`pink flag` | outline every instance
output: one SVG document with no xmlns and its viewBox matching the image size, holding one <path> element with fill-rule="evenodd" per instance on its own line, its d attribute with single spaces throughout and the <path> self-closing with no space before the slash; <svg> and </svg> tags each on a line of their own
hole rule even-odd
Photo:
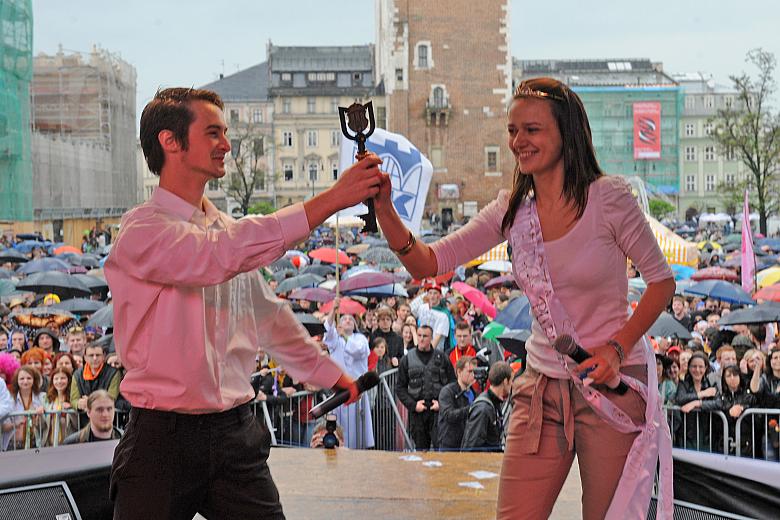
<svg viewBox="0 0 780 520">
<path fill-rule="evenodd" d="M 755 290 L 754 283 L 754 278 L 756 265 L 753 247 L 753 236 L 750 224 L 748 198 L 748 192 L 746 189 L 744 200 L 742 229 L 741 254 L 741 286 L 748 294 L 752 294 Z"/>
</svg>

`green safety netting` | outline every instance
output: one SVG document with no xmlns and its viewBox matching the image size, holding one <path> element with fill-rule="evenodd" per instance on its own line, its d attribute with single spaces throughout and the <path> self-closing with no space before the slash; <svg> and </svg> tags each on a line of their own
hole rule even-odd
<svg viewBox="0 0 780 520">
<path fill-rule="evenodd" d="M 32 62 L 32 0 L 1 0 L 0 5 L 0 220 L 33 220 L 32 190 L 32 165 L 30 147 L 30 85 L 33 67 Z"/>
</svg>

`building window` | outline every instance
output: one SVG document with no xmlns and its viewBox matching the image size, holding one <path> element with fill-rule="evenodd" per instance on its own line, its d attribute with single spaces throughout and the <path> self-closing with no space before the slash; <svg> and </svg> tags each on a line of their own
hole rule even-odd
<svg viewBox="0 0 780 520">
<path fill-rule="evenodd" d="M 335 72 L 312 72 L 307 74 L 307 80 L 310 82 L 326 82 L 335 80 Z"/>
<path fill-rule="evenodd" d="M 230 109 L 230 121 L 231 123 L 235 123 L 239 122 L 239 110 L 237 109 Z"/>
<path fill-rule="evenodd" d="M 436 86 L 433 90 L 433 108 L 441 108 L 445 107 L 444 90 L 441 86 Z"/>
<path fill-rule="evenodd" d="M 695 124 L 693 123 L 686 123 L 685 126 L 685 136 L 687 137 L 691 137 L 695 136 Z"/>
<path fill-rule="evenodd" d="M 287 72 L 283 72 L 285 73 L 281 73 L 281 81 L 286 82 L 288 82 L 292 80 L 291 73 Z"/>
<path fill-rule="evenodd" d="M 416 69 L 428 69 L 433 67 L 433 58 L 431 52 L 432 47 L 430 41 L 422 41 L 417 43 L 415 51 L 413 55 L 414 59 L 414 63 L 413 64 Z"/>
<path fill-rule="evenodd" d="M 704 160 L 707 161 L 714 161 L 716 160 L 715 153 L 715 147 L 713 146 L 706 146 L 704 150 Z"/>
<path fill-rule="evenodd" d="M 286 99 L 284 100 L 283 101 L 283 105 L 282 112 L 285 114 L 289 114 L 291 111 L 291 105 L 290 100 Z"/>
<path fill-rule="evenodd" d="M 725 184 L 728 186 L 732 187 L 735 185 L 736 179 L 735 174 L 731 173 L 726 173 L 725 176 Z"/>
<path fill-rule="evenodd" d="M 736 156 L 735 149 L 732 147 L 726 147 L 724 151 L 724 155 L 726 160 L 729 161 L 734 161 L 736 160 Z"/>
<path fill-rule="evenodd" d="M 443 152 L 441 147 L 431 147 L 431 163 L 434 169 L 439 169 L 443 168 Z"/>
<path fill-rule="evenodd" d="M 211 191 L 216 191 L 220 189 L 219 183 L 219 179 L 212 179 L 208 181 L 208 189 Z"/>
<path fill-rule="evenodd" d="M 353 82 L 357 83 L 358 85 L 362 80 L 362 73 L 358 72 L 354 72 L 352 76 L 353 78 Z"/>
<path fill-rule="evenodd" d="M 262 123 L 263 121 L 262 110 L 260 109 L 254 109 L 253 112 L 252 119 L 253 123 Z"/>
<path fill-rule="evenodd" d="M 395 68 L 395 73 L 396 81 L 401 82 L 403 81 L 403 69 L 399 68 L 397 68 L 396 70 Z"/>
<path fill-rule="evenodd" d="M 685 161 L 696 161 L 696 147 L 694 146 L 686 146 L 685 149 Z"/>
<path fill-rule="evenodd" d="M 705 191 L 710 192 L 715 191 L 715 175 L 713 174 L 707 174 L 705 177 Z"/>
<path fill-rule="evenodd" d="M 687 175 L 686 178 L 686 191 L 691 192 L 696 191 L 696 179 L 695 175 Z"/>
<path fill-rule="evenodd" d="M 309 130 L 307 133 L 307 146 L 310 147 L 316 147 L 318 139 L 317 138 L 318 134 L 317 130 Z"/>
<path fill-rule="evenodd" d="M 334 181 L 338 179 L 339 171 L 339 167 L 338 162 L 332 160 L 331 165 L 332 178 Z"/>
<path fill-rule="evenodd" d="M 485 172 L 496 172 L 500 171 L 499 157 L 499 153 L 500 149 L 498 146 L 486 146 L 485 149 Z"/>
<path fill-rule="evenodd" d="M 690 110 L 695 108 L 695 97 L 691 95 L 685 97 L 685 109 L 689 109 Z"/>
<path fill-rule="evenodd" d="M 309 179 L 312 183 L 317 181 L 318 175 L 318 166 L 316 162 L 310 162 L 308 167 L 309 173 Z"/>
<path fill-rule="evenodd" d="M 331 130 L 330 134 L 331 138 L 330 140 L 332 148 L 333 147 L 335 147 L 339 146 L 340 135 L 340 131 L 338 130 Z"/>
<path fill-rule="evenodd" d="M 708 122 L 704 124 L 704 135 L 709 136 L 712 134 L 713 130 L 713 124 L 710 122 Z"/>
<path fill-rule="evenodd" d="M 264 137 L 260 137 L 253 140 L 253 153 L 255 157 L 260 157 L 264 155 Z"/>
<path fill-rule="evenodd" d="M 332 98 L 331 101 L 331 113 L 338 113 L 339 105 L 339 99 L 337 98 Z"/>
<path fill-rule="evenodd" d="M 288 182 L 292 181 L 293 179 L 294 171 L 293 164 L 288 162 L 286 162 L 283 166 L 283 170 L 284 180 Z"/>
<path fill-rule="evenodd" d="M 704 107 L 708 109 L 712 109 L 715 105 L 715 101 L 714 96 L 708 95 L 704 97 Z"/>
<path fill-rule="evenodd" d="M 292 147 L 293 145 L 293 132 L 291 131 L 284 131 L 282 135 L 282 146 L 287 147 Z"/>
<path fill-rule="evenodd" d="M 316 99 L 312 97 L 311 97 L 307 99 L 307 113 L 308 113 L 312 114 L 316 112 Z"/>
<path fill-rule="evenodd" d="M 728 95 L 723 97 L 724 105 L 727 108 L 731 108 L 733 104 L 734 100 L 734 96 Z"/>
</svg>

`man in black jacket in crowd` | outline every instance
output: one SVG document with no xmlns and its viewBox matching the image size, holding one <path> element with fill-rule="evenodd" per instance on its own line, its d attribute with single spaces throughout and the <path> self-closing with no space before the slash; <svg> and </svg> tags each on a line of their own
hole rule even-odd
<svg viewBox="0 0 780 520">
<path fill-rule="evenodd" d="M 409 411 L 410 434 L 417 450 L 437 449 L 438 445 L 437 427 L 439 406 L 438 398 L 443 387 L 456 379 L 452 365 L 442 350 L 433 350 L 432 343 L 433 332 L 430 326 L 424 325 L 417 328 L 418 347 L 409 351 L 399 364 L 396 392 L 398 398 Z"/>
<path fill-rule="evenodd" d="M 464 356 L 459 358 L 455 366 L 457 380 L 443 387 L 439 395 L 438 437 L 440 450 L 459 450 L 461 445 L 464 431 L 469 412 L 469 408 L 475 397 L 471 385 L 475 382 L 474 369 L 476 365 L 476 359 L 470 356 Z"/>
<path fill-rule="evenodd" d="M 502 451 L 501 442 L 503 427 L 502 403 L 506 400 L 509 395 L 511 387 L 512 371 L 510 366 L 506 362 L 498 361 L 491 366 L 488 376 L 490 387 L 477 397 L 470 407 L 461 447 L 465 451 Z"/>
</svg>

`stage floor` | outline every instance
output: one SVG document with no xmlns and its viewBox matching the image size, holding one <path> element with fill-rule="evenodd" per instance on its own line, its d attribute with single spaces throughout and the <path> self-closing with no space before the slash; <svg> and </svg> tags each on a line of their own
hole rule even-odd
<svg viewBox="0 0 780 520">
<path fill-rule="evenodd" d="M 460 519 L 477 520 L 494 518 L 502 455 L 483 453 L 410 453 L 343 450 L 285 449 L 273 448 L 269 461 L 270 470 L 279 489 L 286 516 L 289 520 L 382 519 Z M 581 518 L 579 474 L 575 463 L 551 518 L 562 519 Z M 403 460 L 411 456 L 421 460 Z"/>
</svg>

